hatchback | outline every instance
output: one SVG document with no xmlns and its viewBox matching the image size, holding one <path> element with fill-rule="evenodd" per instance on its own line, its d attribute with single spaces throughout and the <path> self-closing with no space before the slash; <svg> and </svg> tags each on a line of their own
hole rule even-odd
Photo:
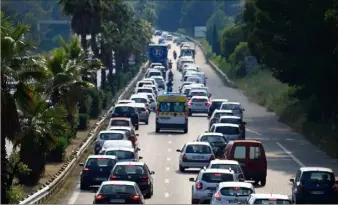
<svg viewBox="0 0 338 205">
<path fill-rule="evenodd" d="M 99 153 L 102 155 L 112 155 L 116 156 L 118 161 L 138 161 L 143 158 L 140 156 L 138 156 L 138 152 L 134 150 L 136 149 L 130 148 L 117 147 L 113 148 L 108 148 Z"/>
<path fill-rule="evenodd" d="M 189 112 L 189 116 L 190 116 L 194 113 L 207 113 L 210 105 L 212 104 L 209 101 L 208 97 L 202 96 L 193 96 L 188 103 Z"/>
<path fill-rule="evenodd" d="M 94 150 L 95 154 L 99 153 L 99 152 L 102 148 L 105 141 L 110 140 L 127 140 L 129 141 L 128 137 L 125 131 L 115 130 L 107 130 L 103 131 L 100 131 L 97 137 L 95 144 Z"/>
<path fill-rule="evenodd" d="M 237 203 L 243 204 L 245 203 L 251 194 L 255 193 L 255 191 L 254 187 L 251 183 L 243 182 L 221 182 L 218 187 L 218 188 L 212 198 L 211 203 L 212 204 L 239 204 Z"/>
<path fill-rule="evenodd" d="M 225 123 L 214 123 L 209 130 L 211 132 L 213 132 L 222 133 L 226 140 L 228 141 L 233 140 L 237 140 L 241 139 L 241 134 L 240 130 L 239 125 L 235 124 Z"/>
</svg>

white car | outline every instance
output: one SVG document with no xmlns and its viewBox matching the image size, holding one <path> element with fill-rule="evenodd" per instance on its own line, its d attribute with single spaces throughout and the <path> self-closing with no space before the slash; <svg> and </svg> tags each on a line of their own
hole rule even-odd
<svg viewBox="0 0 338 205">
<path fill-rule="evenodd" d="M 189 114 L 190 117 L 193 113 L 208 113 L 209 108 L 211 104 L 208 97 L 204 96 L 194 96 L 189 100 L 188 104 Z"/>
<path fill-rule="evenodd" d="M 208 99 L 208 94 L 205 90 L 197 89 L 192 91 L 191 89 L 188 95 L 188 99 L 189 99 L 195 96 L 200 96 L 207 97 Z"/>
<path fill-rule="evenodd" d="M 184 86 L 193 84 L 193 82 L 183 82 L 179 87 L 179 90 L 181 93 Z"/>
<path fill-rule="evenodd" d="M 254 187 L 251 183 L 243 182 L 220 182 L 218 188 L 216 192 L 213 196 L 211 202 L 211 204 L 232 204 L 245 203 L 250 195 L 250 194 L 255 193 L 255 191 Z"/>
<path fill-rule="evenodd" d="M 156 76 L 154 76 L 149 78 L 145 78 L 141 80 L 147 82 L 150 82 L 154 85 L 158 87 L 157 82 L 153 79 L 155 78 L 152 78 Z M 160 75 L 159 77 L 161 77 Z"/>
<path fill-rule="evenodd" d="M 209 130 L 211 126 L 215 123 L 217 123 L 217 122 L 221 116 L 234 116 L 234 113 L 233 115 L 232 110 L 221 110 L 218 109 L 214 110 L 210 118 L 209 123 Z"/>
<path fill-rule="evenodd" d="M 192 198 L 191 203 L 194 204 L 206 203 L 210 202 L 214 194 L 215 193 L 220 182 L 233 182 L 237 181 L 237 179 L 233 171 L 232 170 L 216 169 L 201 169 L 196 179 L 192 178 L 189 178 L 189 181 L 194 182 L 193 186 L 192 184 Z"/>
<path fill-rule="evenodd" d="M 135 101 L 129 100 L 120 100 L 116 103 L 119 104 L 124 104 L 135 103 Z"/>
<path fill-rule="evenodd" d="M 200 77 L 196 76 L 189 76 L 183 81 L 187 82 L 202 83 L 203 83 L 203 81 Z"/>
<path fill-rule="evenodd" d="M 236 124 L 224 123 L 216 123 L 212 125 L 209 131 L 212 132 L 222 133 L 227 140 L 228 141 L 235 140 L 239 140 L 243 137 L 241 137 L 241 132 L 239 127 L 240 126 Z"/>
<path fill-rule="evenodd" d="M 244 203 L 247 204 L 293 204 L 287 195 L 277 194 L 258 194 L 254 193 L 256 194 L 251 194 L 248 198 L 248 200 Z"/>
<path fill-rule="evenodd" d="M 151 78 L 155 80 L 157 85 L 158 85 L 158 88 L 165 89 L 165 82 L 162 76 L 152 76 Z"/>
<path fill-rule="evenodd" d="M 135 92 L 137 88 L 142 87 L 145 85 L 150 85 L 154 84 L 150 81 L 142 80 L 143 81 L 138 81 L 135 87 Z"/>
<path fill-rule="evenodd" d="M 149 67 L 150 68 L 154 68 L 156 66 L 163 66 L 162 63 L 151 63 Z"/>
<path fill-rule="evenodd" d="M 148 87 L 153 89 L 155 96 L 158 96 L 158 88 L 154 85 L 144 85 L 143 88 L 147 88 Z"/>
<path fill-rule="evenodd" d="M 101 149 L 99 153 L 102 154 L 100 153 L 105 153 L 105 150 L 109 148 L 128 148 L 135 149 L 132 143 L 130 140 L 108 140 L 104 142 Z M 135 150 L 140 151 L 140 148 L 138 148 Z"/>
<path fill-rule="evenodd" d="M 145 78 L 149 78 L 153 76 L 162 76 L 162 72 L 156 69 L 148 69 L 145 76 L 147 77 Z"/>
<path fill-rule="evenodd" d="M 135 92 L 135 94 L 142 93 L 149 93 L 155 96 L 156 96 L 155 93 L 151 87 L 145 88 L 147 87 L 138 87 Z"/>
<path fill-rule="evenodd" d="M 179 157 L 179 169 L 182 173 L 185 169 L 190 168 L 201 168 L 208 165 L 210 161 L 215 159 L 215 156 L 212 150 L 212 148 L 208 142 L 189 142 L 184 145 L 182 149 L 177 149 L 176 151 L 181 153 Z"/>
<path fill-rule="evenodd" d="M 192 87 L 190 91 L 191 92 L 195 90 L 203 90 L 207 92 L 208 96 L 209 100 L 211 96 L 212 96 L 210 92 L 209 91 L 208 87 Z"/>
<path fill-rule="evenodd" d="M 104 150 L 99 154 L 104 155 L 112 155 L 117 157 L 118 161 L 136 161 L 144 158 L 140 157 L 142 156 L 138 156 L 137 150 L 136 152 L 134 148 L 116 147 L 112 147 L 114 148 L 108 148 Z"/>
<path fill-rule="evenodd" d="M 237 116 L 241 117 L 242 120 L 243 118 L 243 112 L 244 110 L 239 102 L 223 102 L 220 108 L 222 110 L 232 110 L 234 115 Z"/>
<path fill-rule="evenodd" d="M 238 161 L 232 160 L 224 160 L 217 159 L 210 161 L 209 165 L 205 168 L 212 169 L 230 169 L 234 171 L 236 175 L 240 182 L 245 180 L 244 172 L 242 170 L 240 165 Z"/>
<path fill-rule="evenodd" d="M 131 96 L 130 99 L 131 100 L 135 101 L 135 103 L 142 103 L 147 107 L 145 108 L 150 109 L 151 102 L 150 101 L 146 95 L 139 94 L 135 94 Z"/>
</svg>

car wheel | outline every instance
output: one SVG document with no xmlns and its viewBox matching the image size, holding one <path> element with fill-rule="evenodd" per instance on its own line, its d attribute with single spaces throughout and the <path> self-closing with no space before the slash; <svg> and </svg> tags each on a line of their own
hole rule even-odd
<svg viewBox="0 0 338 205">
<path fill-rule="evenodd" d="M 192 112 L 190 108 L 189 111 L 188 116 L 192 116 Z"/>
<path fill-rule="evenodd" d="M 148 125 L 148 120 L 147 121 L 146 119 L 145 124 Z"/>
<path fill-rule="evenodd" d="M 139 126 L 138 123 L 135 127 L 135 130 L 139 130 Z"/>
<path fill-rule="evenodd" d="M 179 168 L 180 172 L 184 172 L 185 170 L 185 168 L 180 165 L 179 164 Z"/>
<path fill-rule="evenodd" d="M 260 181 L 261 186 L 265 186 L 266 184 L 266 178 Z"/>
<path fill-rule="evenodd" d="M 185 127 L 183 131 L 185 132 L 183 133 L 188 133 L 188 127 Z"/>
<path fill-rule="evenodd" d="M 155 132 L 158 133 L 160 132 L 160 127 L 159 129 L 156 125 L 156 128 Z"/>
<path fill-rule="evenodd" d="M 86 190 L 90 187 L 88 185 L 81 181 L 80 186 L 80 190 Z"/>
</svg>

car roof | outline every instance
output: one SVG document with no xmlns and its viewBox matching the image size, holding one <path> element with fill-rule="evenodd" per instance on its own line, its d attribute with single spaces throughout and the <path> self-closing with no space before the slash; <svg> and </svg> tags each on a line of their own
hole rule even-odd
<svg viewBox="0 0 338 205">
<path fill-rule="evenodd" d="M 129 103 L 125 104 L 119 104 L 115 105 L 115 109 L 117 107 L 133 107 L 134 106 L 133 103 Z"/>
<path fill-rule="evenodd" d="M 117 130 L 121 129 L 126 130 L 130 130 L 130 131 L 134 128 L 132 128 L 129 126 L 112 126 L 108 128 L 110 129 L 108 130 Z"/>
<path fill-rule="evenodd" d="M 221 182 L 218 187 L 219 189 L 227 187 L 243 187 L 247 188 L 254 189 L 254 187 L 252 183 L 244 182 Z"/>
<path fill-rule="evenodd" d="M 196 142 L 188 142 L 186 143 L 187 147 L 189 145 L 205 145 L 209 146 L 211 145 L 207 142 L 200 142 L 194 141 Z"/>
<path fill-rule="evenodd" d="M 228 160 L 214 159 L 216 160 L 212 160 L 211 159 L 210 164 L 226 164 L 239 165 L 239 162 L 235 160 Z"/>
<path fill-rule="evenodd" d="M 194 96 L 190 99 L 210 99 L 206 96 Z"/>
<path fill-rule="evenodd" d="M 142 98 L 147 99 L 147 97 L 143 95 L 142 95 L 139 93 L 135 94 L 133 94 L 130 98 L 130 99 L 133 98 Z M 135 102 L 134 104 L 136 104 Z M 138 104 L 139 104 L 139 103 L 138 102 Z"/>
<path fill-rule="evenodd" d="M 196 89 L 195 89 L 192 91 L 190 92 L 205 92 L 206 94 L 206 90 Z"/>
<path fill-rule="evenodd" d="M 152 88 L 148 87 L 138 87 L 137 90 L 141 89 L 145 89 L 154 90 Z"/>
<path fill-rule="evenodd" d="M 328 172 L 332 172 L 334 171 L 330 168 L 322 167 L 302 167 L 299 169 L 303 172 L 312 171 L 317 171 Z"/>
<path fill-rule="evenodd" d="M 229 101 L 226 99 L 213 99 L 210 101 L 215 102 L 220 102 Z"/>
<path fill-rule="evenodd" d="M 129 161 L 127 162 L 118 162 L 117 161 L 116 166 L 119 165 L 123 165 L 121 166 L 128 165 L 138 165 L 143 166 L 146 164 L 143 162 L 139 162 Z"/>
<path fill-rule="evenodd" d="M 260 141 L 251 139 L 252 140 L 231 140 L 227 143 L 230 144 L 241 143 L 241 144 L 245 143 L 254 144 L 262 144 Z"/>
<path fill-rule="evenodd" d="M 106 185 L 124 185 L 135 186 L 136 184 L 135 182 L 131 181 L 118 181 L 112 180 L 114 181 L 103 181 L 101 184 L 101 186 Z"/>
<path fill-rule="evenodd" d="M 100 131 L 99 134 L 112 133 L 116 133 L 125 134 L 125 131 L 115 130 L 102 130 L 104 131 Z"/>
<path fill-rule="evenodd" d="M 156 69 L 149 69 L 149 72 L 162 72 Z"/>
<path fill-rule="evenodd" d="M 140 83 L 147 83 L 152 80 L 148 79 L 144 79 L 137 82 Z"/>
<path fill-rule="evenodd" d="M 132 148 L 122 147 L 109 147 L 111 148 L 106 148 L 105 151 L 107 151 L 120 150 L 133 152 L 136 151 Z"/>
<path fill-rule="evenodd" d="M 117 157 L 113 155 L 89 155 L 87 159 L 95 159 L 100 158 L 113 159 L 117 159 Z"/>
<path fill-rule="evenodd" d="M 222 133 L 214 132 L 205 132 L 199 135 L 201 136 L 198 137 L 209 136 L 223 136 L 223 134 Z"/>
<path fill-rule="evenodd" d="M 234 113 L 230 110 L 221 110 L 218 109 L 214 110 L 214 113 L 217 113 L 215 112 L 220 113 Z"/>
<path fill-rule="evenodd" d="M 240 102 L 232 102 L 226 101 L 228 102 L 224 102 L 221 104 L 233 104 L 240 105 Z"/>
<path fill-rule="evenodd" d="M 238 124 L 226 123 L 214 123 L 213 125 L 217 127 L 226 127 L 224 126 L 229 127 L 239 127 L 239 125 Z"/>
<path fill-rule="evenodd" d="M 204 172 L 202 173 L 223 173 L 234 174 L 234 172 L 232 170 L 228 169 L 218 169 L 210 168 L 208 169 L 204 169 L 200 170 Z"/>
<path fill-rule="evenodd" d="M 132 147 L 132 142 L 129 140 L 106 140 L 103 145 L 103 146 L 106 145 L 112 144 L 115 145 L 131 145 Z"/>
<path fill-rule="evenodd" d="M 274 198 L 278 199 L 289 200 L 289 197 L 287 195 L 277 194 L 263 194 L 257 193 L 259 194 L 254 193 L 256 194 L 251 194 L 251 197 L 258 199 Z"/>
<path fill-rule="evenodd" d="M 221 116 L 220 119 L 224 118 L 233 119 L 241 119 L 241 117 L 236 116 L 232 116 L 226 115 L 228 116 Z"/>
<path fill-rule="evenodd" d="M 156 78 L 163 79 L 164 80 L 162 76 L 152 76 L 149 78 Z"/>
<path fill-rule="evenodd" d="M 147 81 L 145 82 L 149 81 L 153 81 L 152 82 L 155 80 L 151 78 L 153 77 L 148 77 L 150 78 L 144 78 L 140 81 Z"/>
<path fill-rule="evenodd" d="M 146 108 L 145 104 L 143 103 L 135 103 L 135 107 L 140 108 Z"/>
<path fill-rule="evenodd" d="M 123 120 L 130 121 L 130 118 L 119 117 L 115 117 L 110 119 L 111 121 L 116 120 Z"/>
</svg>

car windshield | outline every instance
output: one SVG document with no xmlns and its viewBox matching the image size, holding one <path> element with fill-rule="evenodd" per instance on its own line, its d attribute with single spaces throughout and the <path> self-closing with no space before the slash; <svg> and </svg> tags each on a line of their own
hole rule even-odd
<svg viewBox="0 0 338 205">
<path fill-rule="evenodd" d="M 226 142 L 223 136 L 204 136 L 199 140 L 201 141 L 215 143 L 224 143 Z"/>
<path fill-rule="evenodd" d="M 116 160 L 107 158 L 89 158 L 87 162 L 85 167 L 88 168 L 105 167 L 112 167 L 116 164 Z"/>
<path fill-rule="evenodd" d="M 123 134 L 119 133 L 101 133 L 100 135 L 100 139 L 103 140 L 122 140 L 124 136 Z"/>
<path fill-rule="evenodd" d="M 255 204 L 291 204 L 291 201 L 290 200 L 276 199 L 256 199 L 254 203 Z"/>
<path fill-rule="evenodd" d="M 161 102 L 159 105 L 159 111 L 162 112 L 184 112 L 185 110 L 185 103 L 177 102 Z"/>
<path fill-rule="evenodd" d="M 133 109 L 132 107 L 128 106 L 118 106 L 120 107 L 115 107 L 114 112 L 115 113 L 119 114 L 128 113 L 132 113 Z"/>
<path fill-rule="evenodd" d="M 221 195 L 226 196 L 249 196 L 252 192 L 253 194 L 253 190 L 249 188 L 243 187 L 225 187 L 220 190 Z"/>
<path fill-rule="evenodd" d="M 125 120 L 111 120 L 110 125 L 111 126 L 129 126 L 129 121 Z"/>
<path fill-rule="evenodd" d="M 223 110 L 240 110 L 240 106 L 237 104 L 223 104 L 221 108 Z"/>
<path fill-rule="evenodd" d="M 108 151 L 104 154 L 108 155 L 112 155 L 116 156 L 119 160 L 128 159 L 134 159 L 134 153 L 130 151 L 118 150 L 110 150 L 112 151 Z"/>
<path fill-rule="evenodd" d="M 111 195 L 118 194 L 136 194 L 136 192 L 134 186 L 129 185 L 117 184 L 109 184 L 105 185 L 102 185 L 102 186 L 99 192 L 101 194 Z"/>
<path fill-rule="evenodd" d="M 139 89 L 138 88 L 137 93 L 151 93 L 154 91 L 151 89 L 141 89 L 143 88 Z"/>
<path fill-rule="evenodd" d="M 206 102 L 204 103 L 208 102 L 208 99 L 204 98 L 192 98 L 192 100 L 190 101 L 195 102 Z"/>
<path fill-rule="evenodd" d="M 213 183 L 227 182 L 234 181 L 234 178 L 232 174 L 224 173 L 204 173 L 202 177 L 202 180 L 206 182 Z"/>
<path fill-rule="evenodd" d="M 135 103 L 147 103 L 147 99 L 143 98 L 132 98 L 131 100 L 135 101 Z"/>
<path fill-rule="evenodd" d="M 225 169 L 229 170 L 230 169 L 234 171 L 234 172 L 238 174 L 241 173 L 242 173 L 240 166 L 235 164 L 210 164 L 212 165 L 208 167 L 210 168 L 219 169 Z"/>
<path fill-rule="evenodd" d="M 193 96 L 207 96 L 207 93 L 205 92 L 193 91 L 195 92 L 191 92 L 190 95 Z"/>
<path fill-rule="evenodd" d="M 227 135 L 236 135 L 240 133 L 239 129 L 238 128 L 238 127 L 222 126 L 218 126 L 217 128 L 216 126 L 215 132 L 221 133 Z"/>
<path fill-rule="evenodd" d="M 144 167 L 140 165 L 117 165 L 114 169 L 114 175 L 145 175 L 146 172 L 145 171 Z"/>
<path fill-rule="evenodd" d="M 185 153 L 198 154 L 208 154 L 212 153 L 212 151 L 209 146 L 205 145 L 188 145 L 186 149 Z"/>
<path fill-rule="evenodd" d="M 336 181 L 335 180 L 333 173 L 320 171 L 307 171 L 303 173 L 301 179 L 302 183 L 305 184 L 311 183 L 312 185 L 313 183 L 320 184 L 328 184 L 326 183 L 332 184 Z"/>
<path fill-rule="evenodd" d="M 226 118 L 222 118 L 221 120 L 220 118 L 220 123 L 224 123 L 237 124 L 241 124 L 242 122 L 242 120 L 240 119 Z"/>
</svg>

